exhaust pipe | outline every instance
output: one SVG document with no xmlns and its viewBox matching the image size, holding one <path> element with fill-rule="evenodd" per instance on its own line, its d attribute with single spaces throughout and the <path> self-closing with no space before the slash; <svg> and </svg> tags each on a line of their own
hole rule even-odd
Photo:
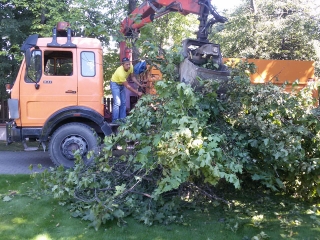
<svg viewBox="0 0 320 240">
<path fill-rule="evenodd" d="M 61 45 L 57 43 L 57 30 L 55 26 L 52 31 L 52 38 L 53 38 L 52 42 L 47 44 L 48 47 L 57 47 L 61 46 Z"/>
<path fill-rule="evenodd" d="M 76 48 L 77 46 L 71 42 L 71 38 L 72 32 L 70 26 L 71 25 L 67 22 L 58 22 L 57 27 L 54 27 L 52 31 L 52 42 L 47 44 L 48 47 L 54 47 L 71 48 Z M 59 34 L 59 37 L 67 37 L 67 41 L 65 44 L 61 44 L 57 43 L 57 37 Z"/>
<path fill-rule="evenodd" d="M 71 30 L 68 26 L 67 33 L 67 42 L 65 44 L 61 45 L 61 47 L 66 48 L 76 48 L 76 44 L 73 44 L 71 41 Z"/>
</svg>

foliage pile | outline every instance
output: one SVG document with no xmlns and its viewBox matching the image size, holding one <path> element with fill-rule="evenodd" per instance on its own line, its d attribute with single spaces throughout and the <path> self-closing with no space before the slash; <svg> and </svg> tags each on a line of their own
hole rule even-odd
<svg viewBox="0 0 320 240">
<path fill-rule="evenodd" d="M 289 192 L 296 196 L 310 199 L 320 195 L 319 182 L 319 135 L 320 125 L 314 110 L 310 86 L 294 95 L 286 93 L 280 88 L 271 84 L 259 85 L 250 85 L 246 68 L 252 68 L 251 64 L 239 62 L 229 81 L 224 84 L 225 93 L 218 98 L 216 92 L 222 86 L 215 81 L 202 81 L 202 87 L 197 92 L 186 84 L 173 81 L 161 81 L 156 84 L 157 95 L 146 95 L 141 98 L 127 119 L 127 123 L 119 127 L 117 135 L 106 137 L 103 142 L 103 147 L 99 154 L 92 154 L 92 164 L 85 166 L 79 158 L 74 169 L 65 170 L 60 167 L 44 177 L 46 185 L 62 203 L 69 203 L 73 216 L 92 221 L 91 226 L 97 228 L 106 221 L 117 219 L 121 225 L 125 216 L 131 215 L 145 224 L 179 222 L 183 221 L 180 211 L 180 207 L 218 200 L 228 205 L 227 199 L 222 199 L 214 187 L 221 182 L 231 184 L 237 189 L 245 187 L 247 183 L 253 180 L 261 187 L 283 192 Z M 114 156 L 118 147 L 122 148 L 121 156 Z"/>
</svg>

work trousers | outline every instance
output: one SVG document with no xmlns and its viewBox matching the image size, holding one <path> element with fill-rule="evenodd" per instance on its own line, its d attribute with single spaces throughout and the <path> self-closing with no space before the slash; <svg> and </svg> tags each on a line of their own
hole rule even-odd
<svg viewBox="0 0 320 240">
<path fill-rule="evenodd" d="M 110 87 L 112 92 L 113 100 L 112 118 L 112 122 L 114 122 L 118 120 L 118 119 L 122 119 L 126 118 L 126 95 L 125 86 L 114 82 L 110 81 Z"/>
</svg>

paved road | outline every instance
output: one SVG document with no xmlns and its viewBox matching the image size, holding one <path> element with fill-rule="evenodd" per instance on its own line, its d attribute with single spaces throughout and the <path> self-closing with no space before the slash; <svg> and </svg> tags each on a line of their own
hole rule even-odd
<svg viewBox="0 0 320 240">
<path fill-rule="evenodd" d="M 54 166 L 49 157 L 48 152 L 38 151 L 20 151 L 16 152 L 8 151 L 0 151 L 0 174 L 28 174 L 33 173 L 29 169 L 29 167 L 32 163 L 33 167 L 33 172 L 40 172 L 47 168 Z M 38 164 L 42 164 L 42 170 L 39 170 L 37 166 Z"/>
</svg>

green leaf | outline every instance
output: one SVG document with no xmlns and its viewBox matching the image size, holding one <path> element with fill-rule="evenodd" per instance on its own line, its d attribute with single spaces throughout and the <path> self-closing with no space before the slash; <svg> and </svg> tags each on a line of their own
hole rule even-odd
<svg viewBox="0 0 320 240">
<path fill-rule="evenodd" d="M 124 213 L 121 209 L 117 209 L 111 213 L 117 218 L 123 218 L 124 217 Z"/>
<path fill-rule="evenodd" d="M 153 142 L 153 146 L 157 146 L 159 143 L 161 139 L 161 135 L 160 134 L 156 134 L 154 137 Z"/>
<path fill-rule="evenodd" d="M 8 202 L 12 200 L 12 198 L 8 196 L 5 196 L 3 199 L 4 202 Z"/>
<path fill-rule="evenodd" d="M 135 158 L 137 162 L 144 164 L 146 164 L 148 160 L 147 156 L 144 154 L 140 152 L 138 152 L 136 158 Z"/>
<path fill-rule="evenodd" d="M 281 156 L 281 153 L 279 152 L 277 152 L 272 155 L 274 156 L 276 160 Z"/>
<path fill-rule="evenodd" d="M 280 188 L 284 188 L 284 185 L 282 181 L 278 178 L 276 178 L 276 181 L 278 185 Z"/>
<path fill-rule="evenodd" d="M 121 184 L 123 185 L 117 186 L 115 187 L 116 191 L 114 195 L 115 196 L 117 196 L 123 193 L 126 189 L 126 185 L 125 184 Z"/>
<path fill-rule="evenodd" d="M 151 147 L 149 146 L 147 146 L 138 151 L 141 155 L 142 154 L 146 155 L 151 151 Z"/>
<path fill-rule="evenodd" d="M 257 181 L 262 179 L 260 175 L 256 174 L 255 174 L 252 176 L 252 180 Z"/>
</svg>

